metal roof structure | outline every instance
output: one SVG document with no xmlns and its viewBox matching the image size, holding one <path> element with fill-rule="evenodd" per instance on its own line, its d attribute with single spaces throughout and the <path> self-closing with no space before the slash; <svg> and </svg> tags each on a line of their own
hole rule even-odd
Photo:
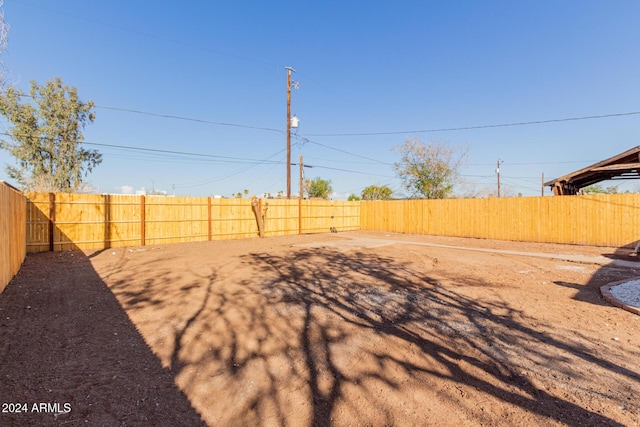
<svg viewBox="0 0 640 427">
<path fill-rule="evenodd" d="M 602 181 L 624 179 L 640 179 L 640 145 L 631 149 L 605 160 L 599 162 L 579 170 L 544 183 L 544 186 L 548 186 L 552 188 L 554 195 L 575 195 L 583 188 Z"/>
</svg>

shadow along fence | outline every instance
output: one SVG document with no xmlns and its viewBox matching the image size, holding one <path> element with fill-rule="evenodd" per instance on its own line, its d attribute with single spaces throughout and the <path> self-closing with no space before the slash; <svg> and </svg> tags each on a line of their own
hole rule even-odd
<svg viewBox="0 0 640 427">
<path fill-rule="evenodd" d="M 18 271 L 26 255 L 26 198 L 22 193 L 3 181 L 0 181 L 0 294 Z"/>
<path fill-rule="evenodd" d="M 361 229 L 365 230 L 504 240 L 620 247 L 627 246 L 640 239 L 640 194 L 609 194 L 576 196 L 469 199 L 380 201 L 361 201 Z"/>
<path fill-rule="evenodd" d="M 101 249 L 115 247 L 257 237 L 258 229 L 250 199 L 231 199 L 154 196 L 109 195 L 56 193 L 27 193 L 27 252 L 56 251 L 75 249 Z M 360 222 L 359 203 L 355 202 L 263 199 L 259 202 L 265 215 L 265 236 L 272 236 L 329 232 L 331 228 L 341 231 L 358 230 Z"/>
<path fill-rule="evenodd" d="M 628 245 L 640 239 L 640 194 L 549 197 L 345 202 L 341 201 L 261 199 L 260 204 L 265 216 L 265 236 L 274 236 L 329 232 L 332 228 L 338 231 L 365 230 L 537 242 L 577 244 L 619 247 Z M 28 193 L 26 198 L 7 184 L 1 183 L 0 248 L 0 290 L 15 273 L 24 258 L 25 244 L 27 252 L 76 249 L 101 249 L 114 247 L 257 237 L 258 231 L 250 199 L 231 199 L 149 196 L 76 194 L 60 193 Z"/>
</svg>

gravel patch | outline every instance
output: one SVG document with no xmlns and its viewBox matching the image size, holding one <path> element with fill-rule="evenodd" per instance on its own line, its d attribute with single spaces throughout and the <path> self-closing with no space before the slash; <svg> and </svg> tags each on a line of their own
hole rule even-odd
<svg viewBox="0 0 640 427">
<path fill-rule="evenodd" d="M 614 286 L 610 289 L 610 293 L 617 299 L 624 304 L 628 305 L 633 307 L 640 308 L 640 280 L 635 280 L 627 282 Z"/>
</svg>

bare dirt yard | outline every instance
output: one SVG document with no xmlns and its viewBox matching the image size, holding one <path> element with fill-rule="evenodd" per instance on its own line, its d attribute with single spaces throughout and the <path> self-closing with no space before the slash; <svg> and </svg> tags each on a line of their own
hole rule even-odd
<svg viewBox="0 0 640 427">
<path fill-rule="evenodd" d="M 632 263 L 620 249 L 375 233 L 346 233 L 109 249 L 96 253 L 70 252 L 29 255 L 19 273 L 0 296 L 0 425 L 185 426 L 452 426 L 503 425 L 640 426 L 640 316 L 609 305 L 601 296 L 598 287 L 612 281 L 640 277 L 640 263 Z M 626 259 L 628 266 L 606 265 L 545 257 L 538 253 L 595 256 Z"/>
</svg>

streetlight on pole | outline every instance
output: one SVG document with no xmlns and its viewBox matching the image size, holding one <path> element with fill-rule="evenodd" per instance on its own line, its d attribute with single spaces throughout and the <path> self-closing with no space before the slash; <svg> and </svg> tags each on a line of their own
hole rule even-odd
<svg viewBox="0 0 640 427">
<path fill-rule="evenodd" d="M 287 155 L 286 153 L 287 175 L 287 186 L 286 195 L 287 199 L 290 199 L 291 193 L 291 172 L 290 168 L 291 164 L 291 72 L 297 72 L 291 67 L 284 67 L 287 71 L 287 130 L 286 134 L 287 142 L 286 147 Z"/>
</svg>

